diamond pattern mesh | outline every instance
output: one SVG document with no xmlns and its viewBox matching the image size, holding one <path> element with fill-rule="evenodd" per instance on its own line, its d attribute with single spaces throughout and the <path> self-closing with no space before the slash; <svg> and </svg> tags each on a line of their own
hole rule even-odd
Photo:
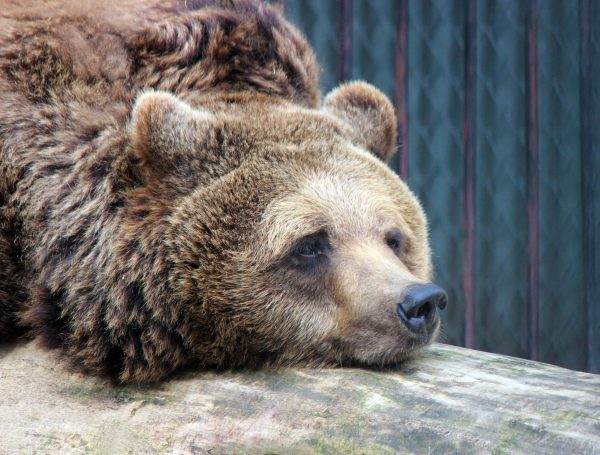
<svg viewBox="0 0 600 455">
<path fill-rule="evenodd" d="M 553 8 L 541 8 L 540 13 L 539 79 L 540 89 L 540 110 L 543 114 L 540 119 L 540 182 L 543 189 L 540 194 L 541 260 L 540 281 L 541 323 L 541 360 L 574 368 L 585 365 L 586 349 L 572 349 L 568 355 L 562 355 L 562 351 L 572 346 L 586 346 L 586 331 L 580 317 L 572 315 L 586 315 L 583 292 L 582 245 L 581 164 L 579 126 L 580 122 L 579 99 L 579 43 L 578 39 L 579 19 L 578 11 L 564 1 Z"/>
</svg>

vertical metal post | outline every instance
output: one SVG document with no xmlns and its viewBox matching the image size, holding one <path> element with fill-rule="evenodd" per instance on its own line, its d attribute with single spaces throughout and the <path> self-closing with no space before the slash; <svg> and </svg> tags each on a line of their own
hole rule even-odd
<svg viewBox="0 0 600 455">
<path fill-rule="evenodd" d="M 526 193 L 527 198 L 528 238 L 528 297 L 527 316 L 529 328 L 528 338 L 529 342 L 529 357 L 534 360 L 539 360 L 539 317 L 540 313 L 539 300 L 539 167 L 538 144 L 538 90 L 537 17 L 536 0 L 529 0 L 526 23 L 527 37 L 527 69 L 526 88 L 527 110 L 527 136 L 528 140 Z"/>
<path fill-rule="evenodd" d="M 465 53 L 464 92 L 464 119 L 462 141 L 464 174 L 463 179 L 463 208 L 462 219 L 463 245 L 462 284 L 465 303 L 465 346 L 469 348 L 475 348 L 475 326 L 476 296 L 475 278 L 476 242 L 475 209 L 475 143 L 474 143 L 476 123 L 475 119 L 476 61 L 476 0 L 467 0 L 465 4 L 466 8 L 466 20 L 464 33 Z"/>
<path fill-rule="evenodd" d="M 346 81 L 350 76 L 350 69 L 352 65 L 352 0 L 340 0 L 341 4 L 340 42 L 340 81 Z"/>
<path fill-rule="evenodd" d="M 408 0 L 397 0 L 396 40 L 395 65 L 395 102 L 398 125 L 398 159 L 397 172 L 404 181 L 408 181 L 409 152 L 408 135 L 408 121 L 407 88 L 408 38 Z"/>
<path fill-rule="evenodd" d="M 579 0 L 580 24 L 580 131 L 582 178 L 582 238 L 584 296 L 587 312 L 588 370 L 594 373 L 600 372 L 598 345 L 597 321 L 598 315 L 597 305 L 598 299 L 596 277 L 596 260 L 597 248 L 594 230 L 595 229 L 596 203 L 594 199 L 594 178 L 595 166 L 599 164 L 594 162 L 594 147 L 599 146 L 593 141 L 594 129 L 599 126 L 592 121 L 594 107 L 592 97 L 592 44 L 591 40 L 592 14 L 592 8 L 598 6 L 591 0 Z"/>
</svg>

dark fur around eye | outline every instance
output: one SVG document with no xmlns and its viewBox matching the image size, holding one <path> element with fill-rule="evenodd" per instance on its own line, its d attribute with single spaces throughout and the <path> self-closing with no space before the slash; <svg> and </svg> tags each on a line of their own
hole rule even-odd
<svg viewBox="0 0 600 455">
<path fill-rule="evenodd" d="M 310 268 L 323 263 L 326 259 L 331 249 L 328 237 L 326 232 L 317 232 L 319 233 L 312 234 L 300 239 L 291 252 L 291 260 L 294 265 L 299 268 Z"/>
<path fill-rule="evenodd" d="M 385 237 L 385 242 L 396 254 L 400 254 L 402 250 L 403 244 L 403 239 L 402 235 L 399 230 L 395 229 L 387 233 Z"/>
</svg>

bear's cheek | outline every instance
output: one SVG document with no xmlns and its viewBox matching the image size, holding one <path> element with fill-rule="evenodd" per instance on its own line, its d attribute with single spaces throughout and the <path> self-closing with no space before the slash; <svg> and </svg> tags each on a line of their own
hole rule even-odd
<svg viewBox="0 0 600 455">
<path fill-rule="evenodd" d="M 284 267 L 278 267 L 266 273 L 257 273 L 250 278 L 246 275 L 243 286 L 234 287 L 238 300 L 244 301 L 244 321 L 252 327 L 252 331 L 259 336 L 252 341 L 266 342 L 265 349 L 274 345 L 301 346 L 303 350 L 327 338 L 334 329 L 334 320 L 335 308 L 331 301 L 322 274 L 308 274 L 293 270 L 288 270 Z M 239 293 L 244 295 L 239 299 Z M 241 277 L 237 282 L 241 282 Z"/>
</svg>

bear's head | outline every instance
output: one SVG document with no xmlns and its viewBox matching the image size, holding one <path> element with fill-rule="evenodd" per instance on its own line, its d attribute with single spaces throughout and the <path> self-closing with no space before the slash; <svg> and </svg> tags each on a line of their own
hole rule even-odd
<svg viewBox="0 0 600 455">
<path fill-rule="evenodd" d="M 154 204 L 169 220 L 161 241 L 167 251 L 169 296 L 161 296 L 178 331 L 189 344 L 198 363 L 226 366 L 270 364 L 289 365 L 387 364 L 403 360 L 435 338 L 440 326 L 438 311 L 446 305 L 445 292 L 430 282 L 432 270 L 426 218 L 418 201 L 405 184 L 385 164 L 395 148 L 396 120 L 392 106 L 381 92 L 365 83 L 356 82 L 340 86 L 326 97 L 319 109 L 306 108 L 272 96 L 251 93 L 191 95 L 184 99 L 162 92 L 146 92 L 139 97 L 132 115 L 133 146 L 145 183 L 144 199 L 154 198 Z"/>
</svg>

